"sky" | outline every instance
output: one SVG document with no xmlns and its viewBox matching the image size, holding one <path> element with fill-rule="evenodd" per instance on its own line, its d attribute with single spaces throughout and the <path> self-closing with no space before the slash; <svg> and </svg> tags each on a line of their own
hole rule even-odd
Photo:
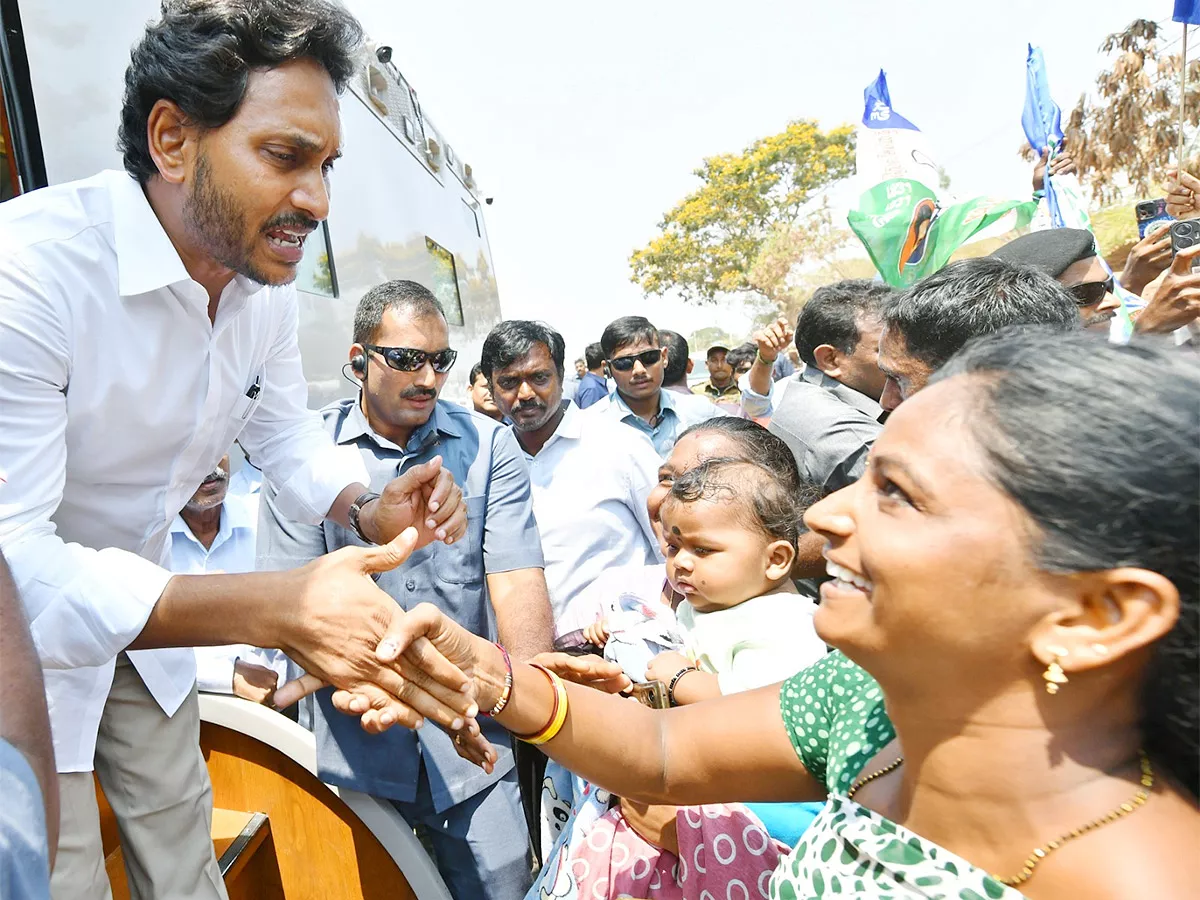
<svg viewBox="0 0 1200 900">
<path fill-rule="evenodd" d="M 638 314 L 684 334 L 714 323 L 741 337 L 750 321 L 738 305 L 699 306 L 671 298 L 646 298 L 630 279 L 629 255 L 654 237 L 661 216 L 700 183 L 692 174 L 706 155 L 739 151 L 756 139 L 780 131 L 794 118 L 816 119 L 824 129 L 861 120 L 863 89 L 882 67 L 887 71 L 894 109 L 924 130 L 957 195 L 1029 196 L 1029 165 L 1019 158 L 1026 43 L 1043 47 L 1053 96 L 1067 112 L 1105 64 L 1099 44 L 1135 18 L 1169 19 L 1171 0 L 1077 0 L 1071 3 L 1018 0 L 997 4 L 944 0 L 903 3 L 856 0 L 823 3 L 750 0 L 609 0 L 605 3 L 346 0 L 374 40 L 393 46 L 393 61 L 417 91 L 425 110 L 495 203 L 484 210 L 505 318 L 542 318 L 563 333 L 573 358 L 617 316 Z"/>
</svg>

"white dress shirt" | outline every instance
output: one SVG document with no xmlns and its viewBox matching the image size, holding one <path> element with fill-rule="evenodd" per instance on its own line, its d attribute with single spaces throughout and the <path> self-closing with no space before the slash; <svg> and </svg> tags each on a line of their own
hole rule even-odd
<svg viewBox="0 0 1200 900">
<path fill-rule="evenodd" d="M 643 566 L 661 561 L 658 543 L 650 523 L 645 500 L 658 479 L 659 458 L 649 441 L 636 431 L 605 416 L 592 416 L 569 402 L 558 428 L 535 457 L 525 453 L 530 469 L 534 512 L 542 542 L 546 579 L 558 634 L 565 633 L 556 623 L 572 620 L 566 614 L 573 601 L 606 569 L 618 566 Z"/>
<path fill-rule="evenodd" d="M 0 414 L 4 420 L 0 467 L 0 541 L 30 618 L 33 637 L 44 666 L 59 771 L 89 771 L 115 656 L 139 634 L 171 575 L 163 567 L 170 523 L 237 437 L 281 491 L 281 505 L 296 519 L 319 522 L 345 485 L 367 480 L 359 455 L 336 448 L 307 404 L 296 334 L 298 310 L 294 287 L 268 288 L 238 276 L 224 289 L 214 323 L 209 323 L 207 291 L 192 280 L 136 181 L 122 172 L 104 172 L 87 180 L 37 190 L 0 205 Z M 129 653 L 150 692 L 169 715 L 187 697 L 195 676 L 194 652 L 187 648 Z"/>
<path fill-rule="evenodd" d="M 218 530 L 210 546 L 206 548 L 195 536 L 182 517 L 177 515 L 171 525 L 168 548 L 170 572 L 177 574 L 236 574 L 255 571 L 259 493 L 235 494 L 231 489 L 222 505 Z M 274 670 L 282 683 L 302 673 L 281 650 L 258 648 L 245 644 L 195 647 L 197 687 L 200 691 L 231 694 L 235 664 L 239 659 Z"/>
<path fill-rule="evenodd" d="M 654 425 L 650 424 L 633 412 L 619 392 L 614 389 L 608 396 L 589 407 L 585 413 L 594 416 L 603 416 L 631 427 L 649 439 L 662 460 L 666 460 L 670 455 L 679 436 L 692 426 L 716 417 L 723 417 L 729 414 L 704 396 L 660 389 L 660 412 Z"/>
</svg>

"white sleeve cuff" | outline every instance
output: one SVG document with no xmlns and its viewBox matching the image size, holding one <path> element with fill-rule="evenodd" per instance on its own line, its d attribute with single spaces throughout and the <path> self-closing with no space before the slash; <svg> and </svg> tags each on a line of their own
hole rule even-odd
<svg viewBox="0 0 1200 900">
<path fill-rule="evenodd" d="M 772 411 L 772 400 L 774 393 L 774 385 L 773 381 L 766 395 L 759 394 L 750 387 L 749 378 L 749 372 L 739 377 L 738 386 L 741 392 L 741 402 L 742 408 L 746 415 L 752 418 L 758 418 L 770 415 Z"/>
</svg>

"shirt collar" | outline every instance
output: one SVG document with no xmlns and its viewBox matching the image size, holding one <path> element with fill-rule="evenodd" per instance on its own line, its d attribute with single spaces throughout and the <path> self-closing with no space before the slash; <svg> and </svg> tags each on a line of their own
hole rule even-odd
<svg viewBox="0 0 1200 900">
<path fill-rule="evenodd" d="M 800 380 L 819 386 L 831 392 L 843 402 L 853 407 L 873 419 L 878 420 L 883 411 L 878 402 L 829 376 L 814 366 L 807 366 L 799 376 Z"/>
<path fill-rule="evenodd" d="M 218 531 L 211 545 L 206 551 L 210 553 L 226 541 L 237 531 L 254 531 L 257 527 L 257 509 L 246 502 L 241 496 L 228 494 L 222 504 Z M 170 529 L 172 536 L 180 535 L 196 544 L 198 548 L 202 546 L 181 515 L 177 514 L 171 524 Z"/>
<path fill-rule="evenodd" d="M 413 432 L 406 447 L 402 448 L 374 432 L 361 408 L 361 390 L 358 396 L 342 401 L 350 406 L 337 429 L 335 440 L 339 445 L 353 442 L 365 436 L 379 446 L 394 449 L 404 453 L 418 452 L 429 443 L 435 431 L 442 435 L 458 438 L 462 436 L 446 409 L 443 401 L 437 400 L 430 418 Z"/>
<path fill-rule="evenodd" d="M 660 406 L 658 418 L 660 423 L 668 410 L 678 418 L 676 406 L 676 395 L 672 392 L 661 388 L 659 394 Z M 619 412 L 619 416 L 622 420 L 627 416 L 638 418 L 617 390 L 613 390 L 610 396 L 610 401 Z"/>
<path fill-rule="evenodd" d="M 118 288 L 121 296 L 141 295 L 192 279 L 178 253 L 150 204 L 140 183 L 123 171 L 108 172 L 110 197 L 112 205 L 118 272 Z M 234 282 L 243 294 L 250 295 L 262 289 L 263 285 L 236 274 Z"/>
</svg>

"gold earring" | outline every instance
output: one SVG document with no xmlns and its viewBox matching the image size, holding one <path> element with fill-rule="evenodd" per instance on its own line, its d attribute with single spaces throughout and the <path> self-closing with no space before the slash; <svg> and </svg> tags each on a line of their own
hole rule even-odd
<svg viewBox="0 0 1200 900">
<path fill-rule="evenodd" d="M 1060 685 L 1068 683 L 1068 678 L 1060 664 L 1060 659 L 1068 654 L 1067 649 L 1060 647 L 1050 647 L 1046 649 L 1052 654 L 1052 660 L 1043 674 L 1047 694 L 1054 695 L 1058 693 Z"/>
</svg>

